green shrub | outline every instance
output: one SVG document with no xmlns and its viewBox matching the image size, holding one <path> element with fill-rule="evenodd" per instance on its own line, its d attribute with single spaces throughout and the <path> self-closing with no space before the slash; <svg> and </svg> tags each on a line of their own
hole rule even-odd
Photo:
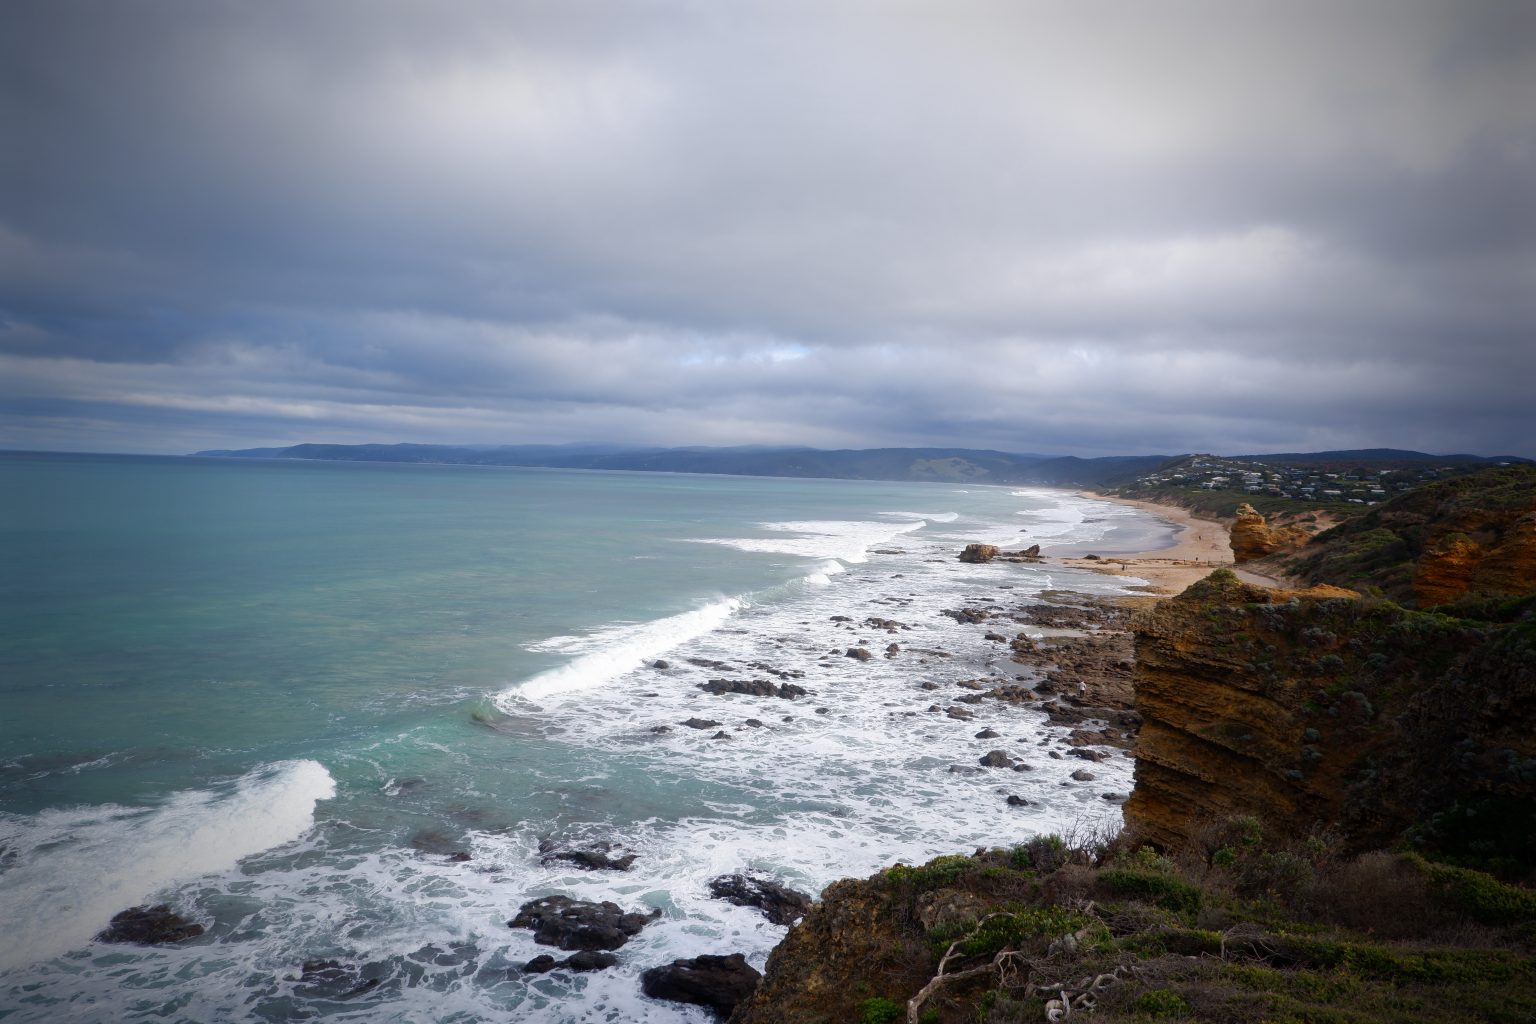
<svg viewBox="0 0 1536 1024">
<path fill-rule="evenodd" d="M 1099 883 L 1115 894 L 1145 901 L 1178 913 L 1191 914 L 1199 910 L 1203 896 L 1198 888 L 1172 875 L 1131 870 L 1115 869 L 1100 872 Z"/>
<path fill-rule="evenodd" d="M 1488 924 L 1517 924 L 1536 921 L 1536 891 L 1519 886 L 1501 882 L 1487 873 L 1449 865 L 1429 863 L 1415 858 L 1429 878 L 1431 887 L 1458 911 L 1480 922 Z"/>
<path fill-rule="evenodd" d="M 952 885 L 974 865 L 973 858 L 963 855 L 950 855 L 937 858 L 924 865 L 917 867 L 898 865 L 885 870 L 884 877 L 890 884 L 908 886 L 918 891 L 927 891 Z"/>
<path fill-rule="evenodd" d="M 976 927 L 960 946 L 960 952 L 968 956 L 992 956 L 1006 948 L 1016 948 L 1030 939 L 1042 937 L 1057 937 L 1073 933 L 1085 927 L 1090 921 L 1083 914 L 1051 906 L 997 914 Z"/>
<path fill-rule="evenodd" d="M 905 1018 L 905 1007 L 888 998 L 877 997 L 866 1000 L 857 1006 L 857 1024 L 895 1024 Z"/>
<path fill-rule="evenodd" d="M 1154 989 L 1143 994 L 1135 1001 L 1134 1008 L 1137 1012 L 1160 1018 L 1186 1016 L 1191 1013 L 1191 1006 L 1179 993 L 1167 989 Z"/>
</svg>

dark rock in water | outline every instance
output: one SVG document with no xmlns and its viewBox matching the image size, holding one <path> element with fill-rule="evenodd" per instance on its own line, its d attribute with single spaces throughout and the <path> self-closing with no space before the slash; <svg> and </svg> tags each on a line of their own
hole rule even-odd
<svg viewBox="0 0 1536 1024">
<path fill-rule="evenodd" d="M 1128 799 L 1128 794 L 1114 793 L 1102 793 L 1101 798 L 1109 802 L 1118 804 L 1123 803 Z"/>
<path fill-rule="evenodd" d="M 1058 751 L 1052 750 L 1048 752 L 1050 757 L 1059 760 L 1064 758 Z"/>
<path fill-rule="evenodd" d="M 453 863 L 461 863 L 470 861 L 472 858 L 468 852 L 460 850 L 448 855 L 448 862 Z"/>
<path fill-rule="evenodd" d="M 753 696 L 793 699 L 806 694 L 807 690 L 802 687 L 788 683 L 776 685 L 767 680 L 745 680 L 713 679 L 699 685 L 700 689 L 713 694 L 735 693 Z"/>
<path fill-rule="evenodd" d="M 717 728 L 722 724 L 714 720 L 702 719 L 695 717 L 689 719 L 682 723 L 687 727 L 700 730 Z"/>
<path fill-rule="evenodd" d="M 1008 795 L 1006 802 L 1008 806 L 1031 806 L 1031 802 L 1024 798 L 1017 795 Z"/>
<path fill-rule="evenodd" d="M 978 704 L 987 698 L 984 694 L 976 693 L 959 696 L 954 698 L 958 703 L 971 704 Z"/>
<path fill-rule="evenodd" d="M 743 723 L 745 726 L 757 728 L 764 728 L 765 724 L 761 720 L 754 718 L 749 718 Z"/>
<path fill-rule="evenodd" d="M 980 774 L 981 770 L 977 767 L 964 765 L 951 765 L 948 769 L 949 774 L 968 775 L 973 775 Z"/>
<path fill-rule="evenodd" d="M 746 962 L 744 956 L 738 953 L 727 956 L 703 955 L 690 959 L 678 959 L 668 965 L 647 970 L 641 975 L 641 987 L 644 994 L 652 998 L 703 1006 L 713 1011 L 722 1020 L 730 1016 L 738 1004 L 752 995 L 763 976 Z"/>
<path fill-rule="evenodd" d="M 691 664 L 698 667 L 720 670 L 726 670 L 730 668 L 730 664 L 720 661 L 702 658 L 690 658 L 686 660 Z"/>
<path fill-rule="evenodd" d="M 540 863 L 546 865 L 556 862 L 567 862 L 586 870 L 628 870 L 637 858 L 637 854 L 629 853 L 616 857 L 611 855 L 618 847 L 612 843 L 600 842 L 580 847 L 562 845 L 552 840 L 544 840 L 539 843 Z"/>
<path fill-rule="evenodd" d="M 979 758 L 979 763 L 984 767 L 1009 768 L 1013 767 L 1014 761 L 1007 753 L 1001 750 L 993 750 Z"/>
<path fill-rule="evenodd" d="M 895 643 L 891 643 L 887 645 L 885 652 L 887 657 L 891 657 L 901 652 L 900 644 Z"/>
<path fill-rule="evenodd" d="M 671 667 L 669 662 L 665 660 L 659 659 L 652 662 L 652 668 L 659 670 L 666 670 Z"/>
<path fill-rule="evenodd" d="M 956 706 L 951 706 L 945 710 L 946 715 L 951 718 L 964 721 L 972 720 L 974 717 L 973 713 L 964 708 Z"/>
<path fill-rule="evenodd" d="M 715 878 L 708 883 L 710 896 L 724 900 L 734 905 L 754 907 L 762 911 L 770 922 L 781 925 L 792 925 L 808 911 L 812 903 L 811 897 L 772 880 L 747 874 L 734 874 Z"/>
<path fill-rule="evenodd" d="M 732 734 L 724 730 L 721 730 L 712 735 L 711 739 L 715 740 L 730 739 L 732 738 Z"/>
<path fill-rule="evenodd" d="M 1016 772 L 1026 772 L 1035 770 L 1033 766 L 1024 762 L 1017 762 L 1012 766 L 1012 770 Z"/>
<path fill-rule="evenodd" d="M 1084 769 L 1078 769 L 1071 772 L 1071 778 L 1077 781 L 1092 781 L 1097 778 L 1094 774 Z"/>
<path fill-rule="evenodd" d="M 616 950 L 662 913 L 659 909 L 644 914 L 633 912 L 625 913 L 616 903 L 580 901 L 561 895 L 553 895 L 530 901 L 523 905 L 514 919 L 508 922 L 508 927 L 533 929 L 535 942 L 568 950 Z"/>
<path fill-rule="evenodd" d="M 988 614 L 985 610 L 972 608 L 964 608 L 959 610 L 942 610 L 940 614 L 947 616 L 962 624 L 977 624 L 983 622 L 988 618 Z"/>
<path fill-rule="evenodd" d="M 1009 638 L 994 631 L 989 631 L 983 635 L 985 640 L 997 642 L 1009 642 Z"/>
<path fill-rule="evenodd" d="M 1107 756 L 1102 752 L 1085 748 L 1074 748 L 1068 752 L 1073 756 L 1092 761 L 1097 762 L 1105 760 Z"/>
<path fill-rule="evenodd" d="M 528 962 L 523 969 L 527 973 L 547 973 L 553 970 L 563 968 L 578 972 L 590 972 L 608 968 L 619 964 L 619 958 L 612 953 L 599 951 L 583 950 L 563 960 L 559 960 L 548 954 L 541 955 Z"/>
<path fill-rule="evenodd" d="M 869 661 L 873 656 L 871 652 L 865 648 L 860 647 L 856 648 L 848 648 L 844 653 L 845 657 L 852 658 L 862 662 Z"/>
<path fill-rule="evenodd" d="M 996 545 L 973 543 L 965 546 L 959 556 L 960 561 L 970 563 L 985 563 L 990 561 L 999 554 L 999 549 Z"/>
<path fill-rule="evenodd" d="M 941 687 L 938 683 L 930 681 L 926 681 L 919 685 L 921 689 L 930 691 L 939 689 Z"/>
<path fill-rule="evenodd" d="M 1037 543 L 1020 552 L 1023 557 L 1034 558 L 1040 557 L 1040 545 Z"/>
<path fill-rule="evenodd" d="M 836 615 L 831 616 L 830 621 L 837 622 L 849 622 L 853 621 L 851 617 L 846 615 Z"/>
<path fill-rule="evenodd" d="M 657 725 L 650 728 L 651 733 L 660 735 L 672 732 L 672 727 L 668 725 Z"/>
<path fill-rule="evenodd" d="M 991 728 L 986 728 L 975 734 L 975 738 L 982 739 L 997 738 L 1001 735 Z"/>
<path fill-rule="evenodd" d="M 138 906 L 120 912 L 111 919 L 109 927 L 95 936 L 96 940 L 101 942 L 149 945 L 180 942 L 204 934 L 204 926 L 187 921 L 171 910 L 167 904 L 151 906 Z"/>
</svg>

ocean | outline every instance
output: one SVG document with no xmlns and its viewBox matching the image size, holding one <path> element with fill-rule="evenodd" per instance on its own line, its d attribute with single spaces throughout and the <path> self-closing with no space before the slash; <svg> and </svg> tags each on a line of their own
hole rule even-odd
<svg viewBox="0 0 1536 1024">
<path fill-rule="evenodd" d="M 835 879 L 1068 828 L 1114 826 L 1120 812 L 1102 794 L 1130 791 L 1131 760 L 1104 761 L 1092 786 L 1070 783 L 1071 762 L 1039 758 L 1032 773 L 950 772 L 1001 742 L 1026 753 L 1049 734 L 1042 712 L 989 700 L 971 723 L 927 712 L 940 688 L 966 677 L 1013 681 L 1019 668 L 943 611 L 978 602 L 1021 603 L 1048 589 L 1115 595 L 1136 581 L 1045 565 L 959 563 L 964 543 L 1041 544 L 1046 554 L 1121 553 L 1161 546 L 1171 528 L 1141 511 L 1051 490 L 983 486 L 384 464 L 0 453 L 0 964 L 0 1019 L 8 1021 L 707 1021 L 703 1011 L 643 998 L 638 973 L 678 957 L 742 951 L 759 969 L 784 931 L 757 912 L 708 897 L 709 878 L 751 870 L 813 894 Z M 549 949 L 506 924 L 527 899 L 557 893 L 660 913 L 604 972 L 524 974 L 522 964 Z M 92 941 L 117 910 L 162 901 L 208 930 L 181 946 L 136 947 Z M 629 871 L 586 871 L 539 856 L 546 844 L 608 843 L 637 856 Z M 810 692 L 795 699 L 704 692 L 699 684 L 717 679 L 789 681 Z M 305 977 L 303 964 L 323 959 L 337 969 Z M 985 725 L 1007 740 L 972 738 Z"/>
</svg>

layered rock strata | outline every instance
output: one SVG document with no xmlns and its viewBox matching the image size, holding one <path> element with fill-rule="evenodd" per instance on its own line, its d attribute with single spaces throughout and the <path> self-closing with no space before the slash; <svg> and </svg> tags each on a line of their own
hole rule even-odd
<svg viewBox="0 0 1536 1024">
<path fill-rule="evenodd" d="M 1136 702 L 1143 721 L 1137 744 L 1136 788 L 1125 806 L 1126 824 L 1136 838 L 1169 849 L 1181 847 L 1207 824 L 1238 814 L 1253 814 L 1296 835 L 1326 824 L 1353 848 L 1391 842 L 1407 828 L 1453 808 L 1493 796 L 1536 810 L 1536 655 L 1531 626 L 1475 623 L 1415 612 L 1331 586 L 1291 592 L 1252 586 L 1222 570 L 1150 610 L 1136 622 Z"/>
</svg>

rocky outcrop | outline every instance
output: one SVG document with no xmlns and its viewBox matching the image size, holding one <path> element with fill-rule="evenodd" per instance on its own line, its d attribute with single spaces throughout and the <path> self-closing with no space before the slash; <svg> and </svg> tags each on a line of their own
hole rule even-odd
<svg viewBox="0 0 1536 1024">
<path fill-rule="evenodd" d="M 1311 536 L 1305 531 L 1296 527 L 1274 527 L 1267 524 L 1264 516 L 1247 503 L 1242 503 L 1236 510 L 1236 519 L 1230 530 L 1230 543 L 1235 563 L 1240 564 L 1266 557 L 1280 551 L 1293 549 L 1307 542 Z"/>
<path fill-rule="evenodd" d="M 560 894 L 526 902 L 507 927 L 533 929 L 535 942 L 569 951 L 618 949 L 660 915 L 659 909 L 647 914 L 623 911 L 618 905 L 608 901 L 599 903 L 575 900 Z"/>
<path fill-rule="evenodd" d="M 757 908 L 774 924 L 789 926 L 802 918 L 812 904 L 811 898 L 776 881 L 747 874 L 734 874 L 714 878 L 709 883 L 710 896 L 737 905 Z"/>
<path fill-rule="evenodd" d="M 726 956 L 708 955 L 676 960 L 670 964 L 645 971 L 641 977 L 642 992 L 653 998 L 702 1006 L 712 1011 L 721 1019 L 728 1017 L 740 1003 L 750 996 L 763 976 L 747 963 L 743 955 L 738 953 Z"/>
<path fill-rule="evenodd" d="M 1419 613 L 1332 586 L 1287 592 L 1248 585 L 1221 569 L 1176 597 L 1161 603 L 1136 621 L 1136 703 L 1143 722 L 1136 746 L 1136 787 L 1125 807 L 1126 825 L 1137 839 L 1167 848 L 1179 848 L 1206 824 L 1240 814 L 1254 815 L 1293 835 L 1326 824 L 1355 849 L 1388 843 L 1414 824 L 1487 798 L 1536 811 L 1536 703 L 1528 699 L 1536 682 L 1536 649 L 1527 626 L 1470 622 Z"/>
<path fill-rule="evenodd" d="M 111 919 L 109 927 L 96 936 L 97 941 L 111 943 L 154 945 L 180 942 L 204 934 L 204 926 L 189 921 L 172 911 L 167 904 L 151 906 L 138 906 L 120 912 Z"/>
<path fill-rule="evenodd" d="M 1000 549 L 994 545 L 987 544 L 973 543 L 966 545 L 959 556 L 960 561 L 970 563 L 986 563 L 997 557 Z"/>
<path fill-rule="evenodd" d="M 1430 607 L 1451 603 L 1469 594 L 1493 596 L 1518 596 L 1536 589 L 1536 512 L 1530 512 L 1500 524 L 1503 528 L 1493 532 L 1485 523 L 1477 532 L 1485 538 L 1482 543 L 1462 531 L 1442 534 L 1419 560 L 1411 585 L 1419 607 Z"/>
<path fill-rule="evenodd" d="M 633 853 L 625 853 L 615 856 L 616 845 L 608 842 L 599 842 L 581 846 L 564 845 L 552 840 L 544 840 L 539 843 L 540 863 L 546 865 L 558 862 L 568 863 L 585 870 L 604 870 L 627 871 L 639 857 Z"/>
<path fill-rule="evenodd" d="M 1426 608 L 1458 603 L 1501 600 L 1536 593 L 1536 466 L 1506 466 L 1473 473 L 1419 487 L 1317 536 L 1286 569 L 1302 578 L 1375 591 L 1399 603 Z"/>
</svg>

